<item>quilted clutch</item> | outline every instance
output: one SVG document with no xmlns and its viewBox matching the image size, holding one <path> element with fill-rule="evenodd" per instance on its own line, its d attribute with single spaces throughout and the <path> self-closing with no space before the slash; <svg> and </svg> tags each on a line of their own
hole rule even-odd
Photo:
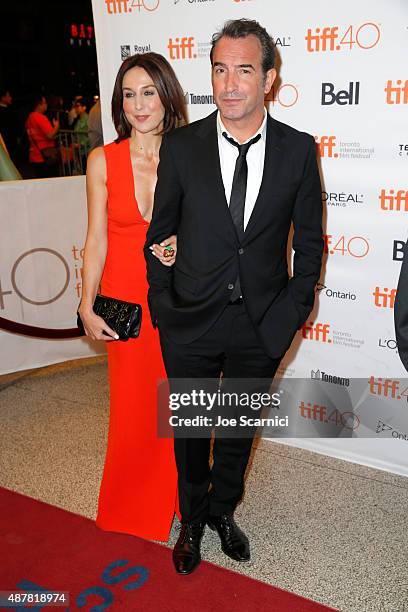
<svg viewBox="0 0 408 612">
<path fill-rule="evenodd" d="M 136 338 L 139 336 L 142 317 L 142 309 L 141 305 L 124 301 L 98 294 L 97 293 L 93 307 L 94 312 L 104 320 L 108 326 L 118 334 L 120 340 L 126 341 L 130 338 Z M 81 319 L 78 313 L 77 318 L 77 324 L 83 336 L 85 334 L 84 327 Z"/>
</svg>

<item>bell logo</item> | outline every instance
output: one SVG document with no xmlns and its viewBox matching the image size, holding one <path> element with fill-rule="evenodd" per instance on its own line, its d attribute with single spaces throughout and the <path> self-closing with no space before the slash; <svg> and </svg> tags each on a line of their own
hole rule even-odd
<svg viewBox="0 0 408 612">
<path fill-rule="evenodd" d="M 338 158 L 338 153 L 334 151 L 336 144 L 336 136 L 321 136 L 319 141 L 319 136 L 315 136 L 316 143 L 319 155 L 322 158 L 328 157 L 329 158 Z"/>
<path fill-rule="evenodd" d="M 360 82 L 349 82 L 348 90 L 341 90 L 336 93 L 334 91 L 334 84 L 329 82 L 325 83 L 322 83 L 321 100 L 321 105 L 331 105 L 335 104 L 342 105 L 359 105 L 360 86 Z"/>
<path fill-rule="evenodd" d="M 403 211 L 408 212 L 408 190 L 398 190 L 394 196 L 394 189 L 389 189 L 388 196 L 385 189 L 382 189 L 379 196 L 380 204 L 381 209 L 385 211 L 401 211 L 401 205 L 403 205 Z"/>
<path fill-rule="evenodd" d="M 398 79 L 395 86 L 391 80 L 387 80 L 387 84 L 384 90 L 386 93 L 386 103 L 390 105 L 408 104 L 408 80 L 405 80 L 404 85 L 402 80 Z"/>
<path fill-rule="evenodd" d="M 333 341 L 329 338 L 330 328 L 329 324 L 316 323 L 310 322 L 311 323 L 304 324 L 301 329 L 302 331 L 302 336 L 304 339 L 318 341 L 326 343 L 330 343 Z"/>
<path fill-rule="evenodd" d="M 404 252 L 405 242 L 400 240 L 394 240 L 393 245 L 393 261 L 403 261 L 404 257 Z"/>
<path fill-rule="evenodd" d="M 170 59 L 174 60 L 185 59 L 192 59 L 198 57 L 193 51 L 195 47 L 194 37 L 183 37 L 181 38 L 169 39 L 168 46 Z"/>
<path fill-rule="evenodd" d="M 374 296 L 374 302 L 376 307 L 385 308 L 394 308 L 395 299 L 397 290 L 394 288 L 390 290 L 388 288 L 384 288 L 380 291 L 380 287 L 376 286 L 375 290 L 372 295 Z"/>
</svg>

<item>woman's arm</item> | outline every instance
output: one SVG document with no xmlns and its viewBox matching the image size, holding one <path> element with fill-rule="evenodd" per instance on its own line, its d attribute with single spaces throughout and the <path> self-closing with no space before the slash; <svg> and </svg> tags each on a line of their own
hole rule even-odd
<svg viewBox="0 0 408 612">
<path fill-rule="evenodd" d="M 118 338 L 117 334 L 107 326 L 103 319 L 93 312 L 93 304 L 97 293 L 105 262 L 107 250 L 107 197 L 106 174 L 106 162 L 103 147 L 98 147 L 91 152 L 88 158 L 86 178 L 88 214 L 88 228 L 84 252 L 82 279 L 82 296 L 79 313 L 87 335 L 93 339 L 111 340 Z"/>
</svg>

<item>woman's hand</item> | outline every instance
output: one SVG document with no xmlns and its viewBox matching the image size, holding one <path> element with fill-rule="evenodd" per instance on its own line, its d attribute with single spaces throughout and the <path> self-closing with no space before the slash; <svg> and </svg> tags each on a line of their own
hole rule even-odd
<svg viewBox="0 0 408 612">
<path fill-rule="evenodd" d="M 80 307 L 79 310 L 79 314 L 83 324 L 86 335 L 93 340 L 103 340 L 107 341 L 118 340 L 119 336 L 109 327 L 101 317 L 97 315 L 91 310 Z"/>
<path fill-rule="evenodd" d="M 175 263 L 177 250 L 177 235 L 173 235 L 168 238 L 159 244 L 154 244 L 149 247 L 155 257 L 157 257 L 162 264 L 169 267 Z"/>
</svg>

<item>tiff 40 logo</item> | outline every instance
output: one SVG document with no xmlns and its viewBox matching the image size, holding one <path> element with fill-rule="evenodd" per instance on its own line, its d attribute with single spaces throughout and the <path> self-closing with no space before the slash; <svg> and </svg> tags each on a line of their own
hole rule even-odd
<svg viewBox="0 0 408 612">
<path fill-rule="evenodd" d="M 371 49 L 377 45 L 380 39 L 380 30 L 379 25 L 371 22 L 365 22 L 358 27 L 351 25 L 345 26 L 346 30 L 340 31 L 339 26 L 334 26 L 318 27 L 313 30 L 309 28 L 305 37 L 307 52 L 315 52 L 340 51 L 346 49 L 353 50 L 354 45 L 361 49 L 366 50 Z"/>
<path fill-rule="evenodd" d="M 109 15 L 116 14 L 131 13 L 136 10 L 141 11 L 142 9 L 150 12 L 155 10 L 159 7 L 160 0 L 105 0 L 105 4 L 107 12 Z"/>
<path fill-rule="evenodd" d="M 357 258 L 365 258 L 369 252 L 370 246 L 368 241 L 365 237 L 357 236 L 347 237 L 343 235 L 338 238 L 326 233 L 323 237 L 324 239 L 324 253 L 332 255 L 339 253 L 343 256 L 348 255 Z"/>
</svg>

